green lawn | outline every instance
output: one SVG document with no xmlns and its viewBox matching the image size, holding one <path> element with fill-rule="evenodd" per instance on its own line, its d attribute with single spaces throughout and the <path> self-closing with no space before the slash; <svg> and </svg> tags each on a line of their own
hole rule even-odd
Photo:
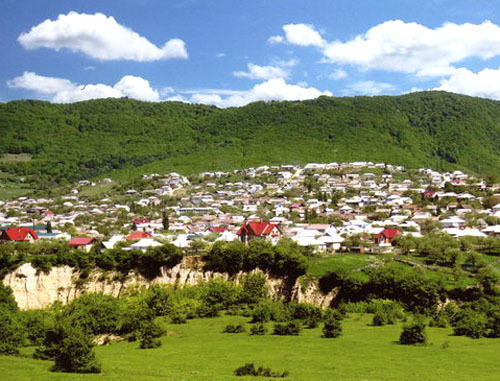
<svg viewBox="0 0 500 381">
<path fill-rule="evenodd" d="M 248 362 L 269 367 L 277 371 L 290 370 L 290 380 L 496 380 L 500 371 L 500 364 L 497 357 L 500 347 L 500 339 L 473 339 L 451 336 L 451 329 L 429 328 L 430 345 L 423 347 L 404 346 L 397 344 L 401 326 L 370 327 L 370 315 L 353 315 L 344 321 L 344 335 L 336 339 L 324 339 L 320 337 L 321 329 L 305 330 L 299 337 L 259 336 L 250 336 L 246 333 L 238 334 L 222 334 L 222 330 L 227 323 L 247 322 L 248 318 L 224 316 L 220 318 L 192 320 L 185 325 L 168 325 L 169 335 L 163 338 L 163 346 L 157 349 L 147 350 L 138 349 L 138 343 L 115 343 L 110 346 L 97 348 L 97 354 L 103 365 L 103 373 L 99 375 L 68 375 L 48 372 L 52 362 L 5 356 L 0 357 L 1 379 L 12 381 L 17 380 L 228 380 L 249 380 L 257 378 L 239 378 L 231 376 L 234 369 Z"/>
<path fill-rule="evenodd" d="M 377 256 L 364 254 L 344 254 L 340 255 L 318 258 L 314 258 L 310 260 L 307 271 L 308 275 L 320 277 L 331 271 L 335 271 L 341 268 L 350 271 L 363 267 L 377 260 Z M 383 255 L 378 257 L 382 259 Z"/>
</svg>

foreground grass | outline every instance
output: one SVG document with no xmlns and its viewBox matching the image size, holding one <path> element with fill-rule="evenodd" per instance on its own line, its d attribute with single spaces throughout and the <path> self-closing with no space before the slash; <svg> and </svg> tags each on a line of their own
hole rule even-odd
<svg viewBox="0 0 500 381">
<path fill-rule="evenodd" d="M 344 322 L 344 335 L 336 339 L 324 339 L 320 337 L 322 329 L 304 330 L 300 337 L 250 336 L 246 333 L 238 334 L 221 334 L 225 324 L 247 322 L 247 318 L 226 316 L 213 319 L 196 319 L 185 325 L 168 325 L 169 335 L 163 338 L 163 346 L 157 349 L 147 350 L 138 350 L 138 343 L 118 343 L 95 349 L 103 367 L 103 373 L 99 375 L 71 375 L 49 372 L 51 362 L 18 357 L 0 356 L 1 378 L 7 380 L 180 380 L 250 380 L 255 378 L 234 377 L 232 373 L 234 369 L 248 362 L 269 367 L 277 371 L 290 370 L 289 380 L 466 380 L 474 379 L 487 380 L 497 380 L 500 367 L 497 357 L 500 346 L 500 339 L 473 339 L 451 336 L 451 329 L 429 328 L 430 345 L 424 347 L 404 346 L 397 344 L 402 325 L 379 327 L 368 326 L 372 316 L 352 314 Z"/>
</svg>

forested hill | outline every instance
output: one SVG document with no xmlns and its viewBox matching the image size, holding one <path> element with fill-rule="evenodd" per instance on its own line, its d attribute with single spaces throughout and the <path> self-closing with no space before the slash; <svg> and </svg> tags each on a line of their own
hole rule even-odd
<svg viewBox="0 0 500 381">
<path fill-rule="evenodd" d="M 441 92 L 422 92 L 399 96 L 339 98 L 323 97 L 311 101 L 258 102 L 240 108 L 220 109 L 214 107 L 170 102 L 151 103 L 125 99 L 103 99 L 70 104 L 55 104 L 39 101 L 14 101 L 0 105 L 0 171 L 23 177 L 40 185 L 89 178 L 119 170 L 121 176 L 136 174 L 140 171 L 155 172 L 175 171 L 186 173 L 210 170 L 224 170 L 266 164 L 343 161 L 360 160 L 381 161 L 413 167 L 432 167 L 437 169 L 460 168 L 482 173 L 500 173 L 500 102 Z"/>
</svg>

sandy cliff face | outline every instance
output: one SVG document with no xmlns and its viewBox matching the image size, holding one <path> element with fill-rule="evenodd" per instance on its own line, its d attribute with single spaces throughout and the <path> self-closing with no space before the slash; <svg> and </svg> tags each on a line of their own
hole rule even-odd
<svg viewBox="0 0 500 381">
<path fill-rule="evenodd" d="M 12 288 L 16 301 L 21 309 L 36 309 L 46 307 L 57 301 L 66 304 L 83 293 L 94 292 L 100 292 L 118 297 L 126 288 L 133 286 L 148 287 L 154 284 L 168 284 L 181 286 L 192 285 L 215 278 L 228 279 L 228 274 L 203 271 L 201 263 L 187 257 L 184 261 L 172 268 L 162 268 L 159 276 L 150 281 L 137 274 L 130 274 L 126 276 L 114 273 L 104 273 L 98 270 L 92 272 L 87 279 L 81 281 L 79 272 L 73 268 L 66 266 L 53 267 L 49 273 L 39 272 L 27 262 L 6 276 L 3 280 L 4 284 Z M 296 300 L 302 302 L 309 302 L 325 307 L 330 304 L 333 296 L 324 295 L 319 291 L 316 283 L 312 282 L 305 288 L 297 282 L 291 284 L 284 279 L 267 276 L 269 290 L 272 295 L 282 296 L 289 300 Z M 238 281 L 245 273 L 236 274 L 235 280 Z"/>
</svg>

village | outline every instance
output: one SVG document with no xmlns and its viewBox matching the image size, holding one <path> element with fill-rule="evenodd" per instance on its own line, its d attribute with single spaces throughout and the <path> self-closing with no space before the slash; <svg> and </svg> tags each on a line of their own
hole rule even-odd
<svg viewBox="0 0 500 381">
<path fill-rule="evenodd" d="M 185 177 L 176 173 L 144 175 L 134 183 L 118 184 L 110 179 L 79 182 L 57 197 L 43 198 L 20 197 L 10 201 L 0 201 L 0 242 L 50 240 L 67 241 L 70 247 L 88 251 L 96 245 L 102 250 L 114 248 L 145 250 L 167 242 L 186 250 L 202 247 L 217 241 L 229 242 L 239 240 L 245 243 L 254 238 L 265 238 L 276 244 L 284 236 L 316 253 L 355 252 L 380 253 L 393 251 L 393 240 L 399 236 L 421 237 L 432 228 L 454 237 L 500 237 L 500 188 L 487 183 L 483 179 L 458 171 L 442 173 L 429 169 L 407 170 L 403 167 L 383 163 L 353 162 L 341 163 L 269 166 L 224 172 L 206 172 Z"/>
</svg>

